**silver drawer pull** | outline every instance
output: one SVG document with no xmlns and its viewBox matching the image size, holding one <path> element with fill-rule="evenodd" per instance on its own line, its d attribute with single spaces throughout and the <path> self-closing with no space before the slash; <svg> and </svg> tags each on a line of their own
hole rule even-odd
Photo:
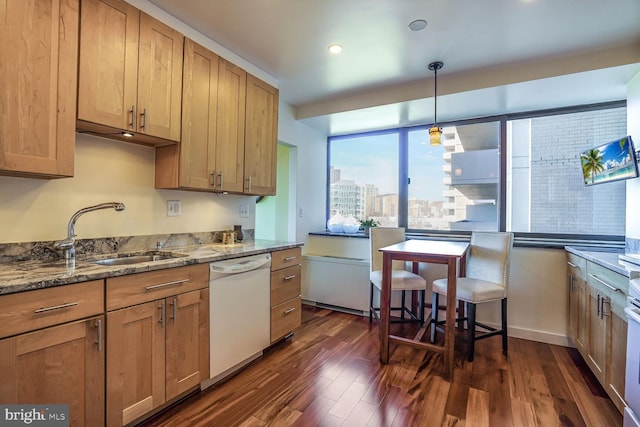
<svg viewBox="0 0 640 427">
<path fill-rule="evenodd" d="M 298 257 L 295 256 L 292 256 L 284 258 L 285 263 L 286 262 L 294 260 Z"/>
<path fill-rule="evenodd" d="M 40 313 L 47 312 L 55 310 L 62 309 L 78 305 L 78 302 L 70 302 L 72 303 L 67 303 L 55 306 L 53 306 L 41 308 L 34 310 L 34 313 Z"/>
<path fill-rule="evenodd" d="M 291 313 L 296 310 L 295 306 L 294 308 L 291 308 L 284 311 L 285 316 L 286 315 Z"/>
<path fill-rule="evenodd" d="M 589 275 L 589 276 L 600 283 L 604 285 L 611 290 L 617 292 L 624 294 L 624 293 L 621 288 L 617 288 L 607 283 L 601 279 L 594 275 L 590 274 Z"/>
<path fill-rule="evenodd" d="M 151 285 L 146 287 L 145 289 L 147 290 L 151 290 L 164 287 L 176 285 L 180 285 L 189 281 L 189 279 L 182 279 L 176 281 L 168 282 L 155 285 Z"/>
<path fill-rule="evenodd" d="M 296 276 L 297 275 L 290 275 L 285 277 L 282 279 L 285 281 L 293 280 Z"/>
<path fill-rule="evenodd" d="M 575 268 L 579 268 L 576 264 L 570 263 L 572 262 L 567 261 L 567 263 L 570 267 Z"/>
</svg>

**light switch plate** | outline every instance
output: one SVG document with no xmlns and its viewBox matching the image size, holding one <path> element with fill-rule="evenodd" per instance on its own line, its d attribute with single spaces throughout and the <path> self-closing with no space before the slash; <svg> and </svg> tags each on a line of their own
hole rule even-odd
<svg viewBox="0 0 640 427">
<path fill-rule="evenodd" d="M 179 200 L 168 200 L 167 203 L 167 216 L 181 216 L 181 201 Z"/>
<path fill-rule="evenodd" d="M 241 204 L 239 207 L 239 214 L 240 218 L 248 218 L 249 216 L 249 206 L 247 205 Z"/>
</svg>

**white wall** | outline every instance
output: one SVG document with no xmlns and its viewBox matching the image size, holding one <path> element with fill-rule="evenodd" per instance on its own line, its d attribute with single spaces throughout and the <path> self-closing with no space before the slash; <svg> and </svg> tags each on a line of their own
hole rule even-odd
<svg viewBox="0 0 640 427">
<path fill-rule="evenodd" d="M 325 223 L 326 177 L 327 172 L 326 163 L 326 135 L 299 122 L 294 119 L 293 110 L 288 104 L 280 102 L 279 111 L 279 123 L 278 136 L 279 140 L 297 147 L 296 153 L 297 159 L 297 172 L 295 177 L 296 193 L 296 206 L 292 206 L 296 220 L 296 241 L 306 242 L 309 232 L 324 230 Z M 303 246 L 303 253 L 307 252 L 307 248 Z"/>
<path fill-rule="evenodd" d="M 58 240 L 66 237 L 69 218 L 77 209 L 99 203 L 113 201 L 123 202 L 126 206 L 125 212 L 104 210 L 88 213 L 77 220 L 76 233 L 80 239 L 97 237 L 209 231 L 229 228 L 235 224 L 241 224 L 245 228 L 254 228 L 255 197 L 154 189 L 155 156 L 153 148 L 86 135 L 76 134 L 75 177 L 54 180 L 44 180 L 28 178 L 0 177 L 0 243 Z M 179 217 L 168 217 L 166 213 L 166 200 L 181 200 L 183 214 Z M 240 219 L 239 214 L 239 204 L 250 205 L 250 217 Z"/>
<path fill-rule="evenodd" d="M 510 274 L 510 284 L 508 304 L 508 327 L 510 336 L 561 345 L 568 345 L 567 334 L 567 312 L 568 296 L 566 284 L 566 259 L 564 249 L 554 249 L 520 248 L 516 247 L 513 252 Z M 310 236 L 306 245 L 308 254 L 370 259 L 369 239 L 359 238 Z M 486 303 L 478 306 L 478 321 L 498 325 L 500 321 L 500 303 Z M 446 266 L 430 264 L 421 267 L 421 274 L 426 278 L 429 285 L 436 279 L 446 277 Z"/>
</svg>

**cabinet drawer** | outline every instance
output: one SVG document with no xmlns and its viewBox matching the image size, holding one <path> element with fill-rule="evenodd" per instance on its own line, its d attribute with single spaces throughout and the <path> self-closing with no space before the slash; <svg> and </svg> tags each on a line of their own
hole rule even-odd
<svg viewBox="0 0 640 427">
<path fill-rule="evenodd" d="M 0 338 L 84 318 L 102 313 L 104 309 L 104 280 L 100 280 L 5 295 L 0 297 Z"/>
<path fill-rule="evenodd" d="M 572 269 L 574 276 L 579 277 L 586 280 L 587 261 L 583 258 L 571 253 L 567 252 L 567 265 L 568 269 Z"/>
<path fill-rule="evenodd" d="M 207 287 L 209 274 L 208 263 L 141 273 L 107 279 L 106 286 L 107 311 L 113 310 L 158 299 L 190 291 Z"/>
<path fill-rule="evenodd" d="M 272 308 L 271 313 L 271 341 L 272 343 L 283 337 L 293 330 L 301 324 L 301 297 L 296 297 Z"/>
<path fill-rule="evenodd" d="M 587 269 L 590 283 L 592 283 L 599 288 L 609 294 L 617 294 L 625 299 L 628 292 L 629 278 L 592 262 L 589 262 Z"/>
<path fill-rule="evenodd" d="M 271 270 L 274 271 L 294 265 L 301 264 L 301 248 L 299 247 L 294 248 L 272 252 L 272 259 Z"/>
<path fill-rule="evenodd" d="M 301 265 L 294 266 L 279 270 L 271 273 L 271 305 L 274 306 L 290 299 L 300 296 L 301 292 Z"/>
</svg>

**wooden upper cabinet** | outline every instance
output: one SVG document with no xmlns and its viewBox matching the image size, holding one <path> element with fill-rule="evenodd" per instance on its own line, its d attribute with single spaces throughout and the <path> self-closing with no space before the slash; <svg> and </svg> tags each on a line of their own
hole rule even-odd
<svg viewBox="0 0 640 427">
<path fill-rule="evenodd" d="M 180 140 L 180 122 L 182 83 L 183 35 L 121 0 L 82 0 L 82 10 L 80 30 L 80 56 L 78 92 L 78 120 L 77 125 L 79 129 L 109 137 L 153 145 L 163 145 Z M 122 131 L 134 132 L 133 138 L 122 137 Z"/>
<path fill-rule="evenodd" d="M 139 28 L 140 11 L 124 1 L 116 0 L 82 0 L 79 76 L 78 119 L 119 129 L 134 131 L 132 112 L 137 102 L 137 83 Z"/>
<path fill-rule="evenodd" d="M 244 193 L 260 195 L 274 195 L 276 188 L 278 108 L 278 100 L 279 94 L 278 90 L 252 75 L 247 75 L 247 91 L 245 128 L 244 187 Z"/>
<path fill-rule="evenodd" d="M 144 13 L 140 14 L 140 36 L 138 70 L 138 115 L 137 126 L 139 132 L 175 141 L 180 141 L 180 131 L 183 55 L 183 43 L 184 37 L 178 32 Z"/>
<path fill-rule="evenodd" d="M 218 98 L 216 162 L 217 189 L 222 191 L 243 192 L 243 178 L 245 151 L 245 111 L 247 74 L 245 70 L 221 58 L 219 66 Z"/>
<path fill-rule="evenodd" d="M 156 188 L 182 188 L 208 190 L 215 190 L 216 130 L 219 56 L 190 40 L 185 38 L 184 52 L 182 108 L 182 129 L 181 144 L 156 148 Z"/>
<path fill-rule="evenodd" d="M 0 77 L 3 93 L 0 102 L 0 174 L 48 178 L 73 176 L 74 170 L 75 127 L 77 74 L 79 5 L 78 0 L 0 0 L 0 37 L 2 41 L 0 51 Z"/>
</svg>

